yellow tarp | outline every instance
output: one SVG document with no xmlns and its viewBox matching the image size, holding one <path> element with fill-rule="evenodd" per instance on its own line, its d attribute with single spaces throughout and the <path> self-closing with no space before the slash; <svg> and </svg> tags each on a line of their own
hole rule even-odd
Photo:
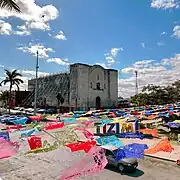
<svg viewBox="0 0 180 180">
<path fill-rule="evenodd" d="M 86 117 L 79 117 L 81 118 L 77 118 L 77 120 L 84 120 L 88 121 L 90 119 Z"/>
</svg>

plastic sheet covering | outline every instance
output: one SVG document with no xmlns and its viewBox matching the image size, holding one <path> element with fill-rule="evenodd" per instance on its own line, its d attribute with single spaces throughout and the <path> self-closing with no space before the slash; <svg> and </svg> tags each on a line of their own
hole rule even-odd
<svg viewBox="0 0 180 180">
<path fill-rule="evenodd" d="M 83 176 L 92 175 L 100 172 L 104 169 L 108 162 L 107 161 L 103 148 L 95 146 L 79 161 L 80 162 L 74 164 L 69 168 L 64 171 L 61 175 L 59 179 L 60 180 L 70 180 Z"/>
<path fill-rule="evenodd" d="M 19 146 L 16 142 L 11 142 L 6 140 L 2 138 L 0 138 L 0 159 L 7 158 L 13 156 L 18 152 Z"/>
<path fill-rule="evenodd" d="M 0 138 L 2 138 L 6 140 L 10 141 L 10 139 L 9 132 L 0 132 Z"/>
<path fill-rule="evenodd" d="M 101 145 L 110 145 L 118 147 L 124 146 L 124 144 L 114 135 L 112 136 L 105 136 L 101 138 L 96 139 L 97 143 L 99 143 Z"/>
<path fill-rule="evenodd" d="M 129 144 L 120 149 L 120 148 L 114 152 L 116 152 L 116 161 L 118 161 L 125 158 L 143 158 L 144 156 L 144 150 L 149 148 L 148 147 L 146 144 L 142 144 L 132 143 L 133 144 Z"/>
<path fill-rule="evenodd" d="M 57 138 L 59 143 L 60 143 L 61 146 L 64 146 L 65 144 L 77 142 L 79 139 L 79 138 L 75 132 L 73 127 L 71 130 L 71 128 L 65 127 L 60 131 L 58 132 L 52 132 L 53 135 Z"/>
<path fill-rule="evenodd" d="M 180 128 L 180 123 L 168 122 L 167 125 L 171 128 Z"/>
<path fill-rule="evenodd" d="M 28 118 L 26 117 L 21 117 L 23 118 L 19 118 L 15 120 L 9 120 L 9 122 L 11 122 L 15 124 L 16 125 L 25 125 L 28 120 Z"/>
<path fill-rule="evenodd" d="M 76 118 L 69 118 L 61 120 L 61 122 L 68 123 L 72 123 L 76 121 Z"/>
<path fill-rule="evenodd" d="M 87 139 L 95 139 L 93 137 L 93 133 L 92 133 L 84 128 L 77 128 L 74 130 L 82 131 L 84 135 Z"/>
<path fill-rule="evenodd" d="M 32 136 L 27 138 L 29 146 L 31 150 L 35 149 L 42 148 L 42 144 L 41 137 L 36 136 Z"/>
<path fill-rule="evenodd" d="M 22 125 L 8 125 L 10 126 L 6 126 L 6 130 L 20 130 L 22 127 Z"/>
<path fill-rule="evenodd" d="M 174 149 L 171 145 L 168 139 L 169 138 L 164 138 L 166 139 L 163 139 L 159 142 L 154 147 L 150 148 L 144 152 L 147 154 L 154 154 L 161 151 L 168 152 L 172 152 Z"/>
<path fill-rule="evenodd" d="M 139 132 L 142 132 L 144 134 L 150 134 L 154 137 L 157 137 L 158 136 L 157 129 L 151 129 L 145 128 L 147 129 L 140 129 Z"/>
<path fill-rule="evenodd" d="M 48 123 L 46 127 L 45 126 L 45 130 L 51 130 L 60 128 L 64 127 L 64 122 L 60 123 L 56 123 L 54 122 L 52 123 Z"/>
<path fill-rule="evenodd" d="M 84 121 L 80 123 L 82 124 L 86 127 L 84 128 L 89 128 L 95 123 L 92 121 Z"/>
<path fill-rule="evenodd" d="M 102 123 L 97 126 L 101 126 L 101 127 L 113 121 L 110 119 L 106 119 L 108 120 L 99 120 L 95 122 L 98 123 Z"/>
<path fill-rule="evenodd" d="M 73 152 L 83 150 L 87 153 L 89 152 L 92 147 L 96 145 L 96 141 L 89 141 L 85 142 L 80 142 L 69 144 L 64 145 L 72 150 L 70 151 Z"/>
<path fill-rule="evenodd" d="M 136 133 L 132 133 L 134 132 L 130 133 L 122 133 L 118 134 L 118 137 L 121 138 L 135 138 L 144 139 L 145 137 L 145 135 L 144 134 Z"/>
<path fill-rule="evenodd" d="M 21 138 L 26 137 L 28 137 L 34 134 L 36 131 L 35 129 L 30 129 L 32 130 L 25 130 L 18 132 L 21 133 Z"/>
<path fill-rule="evenodd" d="M 43 118 L 40 116 L 29 116 L 28 118 L 33 121 L 39 121 Z"/>
<path fill-rule="evenodd" d="M 149 116 L 148 115 L 147 119 L 150 120 L 156 119 L 158 116 L 153 114 Z"/>
</svg>

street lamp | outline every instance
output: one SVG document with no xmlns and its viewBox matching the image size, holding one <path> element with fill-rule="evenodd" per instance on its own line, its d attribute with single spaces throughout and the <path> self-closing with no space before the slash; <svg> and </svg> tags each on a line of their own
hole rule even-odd
<svg viewBox="0 0 180 180">
<path fill-rule="evenodd" d="M 36 115 L 37 109 L 37 94 L 38 80 L 38 68 L 39 70 L 38 59 L 39 57 L 38 56 L 39 54 L 37 50 L 36 55 L 37 53 L 36 66 L 36 72 L 35 85 L 35 90 L 34 103 L 34 115 Z"/>
</svg>

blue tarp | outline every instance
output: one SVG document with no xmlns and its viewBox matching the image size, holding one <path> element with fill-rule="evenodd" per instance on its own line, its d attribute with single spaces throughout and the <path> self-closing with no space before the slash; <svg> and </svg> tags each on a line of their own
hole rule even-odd
<svg viewBox="0 0 180 180">
<path fill-rule="evenodd" d="M 36 131 L 35 129 L 30 129 L 32 130 L 27 130 L 19 131 L 20 134 L 21 132 L 21 137 L 28 137 L 34 134 Z"/>
<path fill-rule="evenodd" d="M 62 122 L 69 123 L 77 121 L 76 120 L 76 118 L 66 118 L 68 119 L 60 120 Z"/>
<path fill-rule="evenodd" d="M 81 117 L 81 114 L 74 114 L 74 118 L 78 118 Z"/>
<path fill-rule="evenodd" d="M 146 144 L 142 144 L 132 143 L 133 144 L 129 144 L 120 149 L 120 147 L 117 151 L 116 149 L 116 161 L 118 161 L 125 158 L 143 158 L 144 156 L 144 150 L 149 148 L 148 147 Z"/>
<path fill-rule="evenodd" d="M 0 138 L 2 138 L 6 140 L 10 141 L 9 133 L 7 132 L 0 132 Z"/>
<path fill-rule="evenodd" d="M 22 118 L 18 118 L 13 120 L 9 120 L 9 122 L 11 122 L 15 124 L 16 125 L 25 125 L 28 120 L 28 118 L 26 117 L 20 117 Z"/>
<path fill-rule="evenodd" d="M 145 137 L 145 135 L 143 134 L 130 132 L 128 133 L 119 133 L 118 136 L 120 138 L 137 138 L 144 139 Z"/>
<path fill-rule="evenodd" d="M 112 136 L 105 136 L 101 138 L 96 139 L 97 143 L 99 143 L 101 145 L 110 145 L 120 147 L 125 145 L 114 135 Z"/>
<path fill-rule="evenodd" d="M 101 126 L 101 127 L 113 121 L 111 120 L 103 120 L 100 122 L 101 124 L 97 126 Z"/>
<path fill-rule="evenodd" d="M 168 122 L 167 125 L 171 128 L 180 128 L 180 123 Z"/>
<path fill-rule="evenodd" d="M 98 126 L 103 126 L 113 121 L 111 120 L 113 119 L 106 119 L 104 120 L 94 120 L 94 123 L 102 123 L 97 125 Z"/>
</svg>

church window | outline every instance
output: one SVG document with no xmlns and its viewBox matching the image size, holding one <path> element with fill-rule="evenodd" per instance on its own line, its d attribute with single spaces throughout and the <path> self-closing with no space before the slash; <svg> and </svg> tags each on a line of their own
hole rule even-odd
<svg viewBox="0 0 180 180">
<path fill-rule="evenodd" d="M 90 88 L 92 88 L 93 84 L 92 86 L 92 81 L 90 84 Z"/>
<path fill-rule="evenodd" d="M 100 90 L 100 83 L 96 83 L 96 89 L 99 90 Z"/>
<path fill-rule="evenodd" d="M 106 84 L 104 84 L 104 89 L 106 89 Z"/>
<path fill-rule="evenodd" d="M 99 80 L 99 73 L 97 76 L 97 80 Z"/>
</svg>

